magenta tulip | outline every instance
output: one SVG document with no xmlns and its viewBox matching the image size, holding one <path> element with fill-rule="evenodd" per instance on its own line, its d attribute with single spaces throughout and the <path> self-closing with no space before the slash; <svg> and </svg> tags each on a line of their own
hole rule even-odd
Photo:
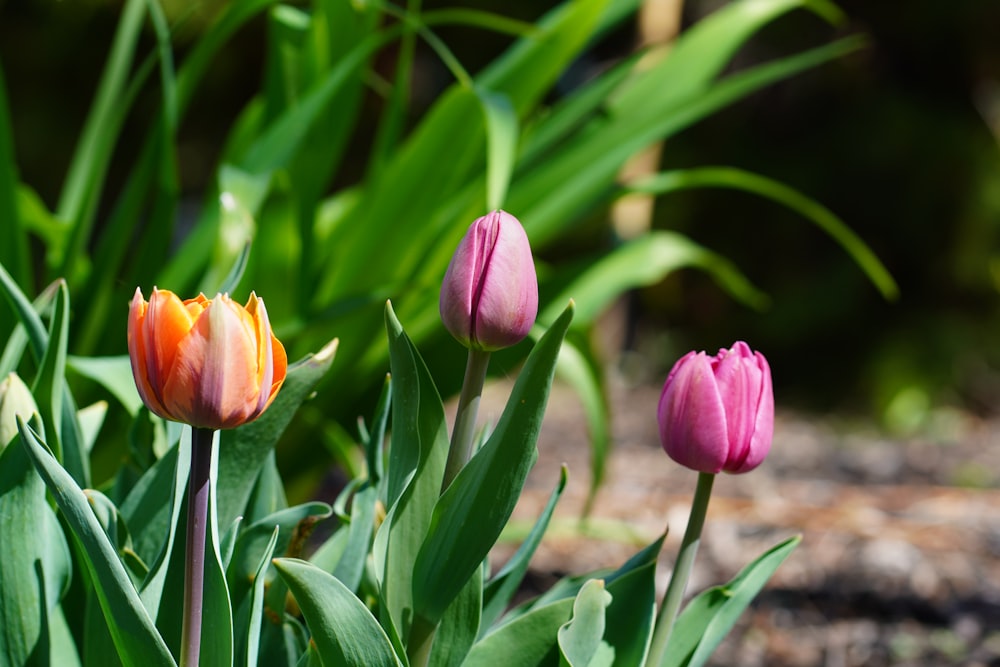
<svg viewBox="0 0 1000 667">
<path fill-rule="evenodd" d="M 537 281 L 530 246 L 524 229 L 515 217 L 503 211 L 495 211 L 478 219 L 471 225 L 452 258 L 443 281 L 440 298 L 440 312 L 444 325 L 457 340 L 470 349 L 493 351 L 514 345 L 525 337 L 533 325 L 537 314 L 538 300 Z"/>
<path fill-rule="evenodd" d="M 723 349 L 713 358 L 702 352 L 690 352 L 676 362 L 666 380 L 658 407 L 658 420 L 662 444 L 667 454 L 681 465 L 704 473 L 745 473 L 756 467 L 764 460 L 771 446 L 774 418 L 774 404 L 770 368 L 763 355 L 752 351 L 745 342 L 736 342 L 730 350 Z"/>
</svg>

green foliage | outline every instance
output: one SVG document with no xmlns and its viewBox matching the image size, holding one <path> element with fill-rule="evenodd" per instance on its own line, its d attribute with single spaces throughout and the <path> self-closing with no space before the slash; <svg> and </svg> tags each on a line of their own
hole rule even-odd
<svg viewBox="0 0 1000 667">
<path fill-rule="evenodd" d="M 260 420 L 220 434 L 212 471 L 205 578 L 204 660 L 212 665 L 641 665 L 653 630 L 658 539 L 617 570 L 569 578 L 529 604 L 507 610 L 567 483 L 565 471 L 527 540 L 509 563 L 490 579 L 486 559 L 508 521 L 533 463 L 550 386 L 557 371 L 571 379 L 584 400 L 594 444 L 592 490 L 599 484 L 610 439 L 600 363 L 587 337 L 599 313 L 620 294 L 690 265 L 705 270 L 737 299 L 758 307 L 766 298 L 726 259 L 676 233 L 655 232 L 616 246 L 582 271 L 558 261 L 540 273 L 545 301 L 531 341 L 511 352 L 525 362 L 502 416 L 455 479 L 442 489 L 450 436 L 437 369 L 454 366 L 438 343 L 437 288 L 458 237 L 485 208 L 506 207 L 521 219 L 539 252 L 579 235 L 581 220 L 619 197 L 618 173 L 629 157 L 759 89 L 859 48 L 859 39 L 845 39 L 724 75 L 735 53 L 769 22 L 797 8 L 836 20 L 836 7 L 822 0 L 733 2 L 680 37 L 670 55 L 646 70 L 630 57 L 548 106 L 555 83 L 593 43 L 635 15 L 638 0 L 578 0 L 561 4 L 531 26 L 474 10 L 419 11 L 375 3 L 318 0 L 303 7 L 265 0 L 226 4 L 176 64 L 173 25 L 157 2 L 128 1 L 57 201 L 51 209 L 17 174 L 7 94 L 0 76 L 0 219 L 0 287 L 12 308 L 0 311 L 1 370 L 29 376 L 38 414 L 18 417 L 19 437 L 0 452 L 0 661 L 4 664 L 175 665 L 181 650 L 191 431 L 149 414 L 133 388 L 124 349 L 125 305 L 136 286 L 162 285 L 178 293 L 258 290 L 293 359 L 281 392 Z M 180 128 L 215 58 L 238 31 L 255 19 L 267 24 L 263 83 L 232 123 L 195 216 L 181 224 Z M 779 201 L 825 229 L 888 295 L 895 288 L 882 267 L 845 225 L 818 204 L 764 178 L 726 170 L 690 170 L 624 186 L 656 194 L 696 185 L 736 186 Z M 364 463 L 333 506 L 318 502 L 291 504 L 277 454 L 315 468 L 321 466 L 325 428 L 365 412 L 382 390 L 370 425 L 359 428 Z M 709 650 L 779 562 L 772 553 L 732 585 L 732 604 L 706 597 L 680 618 L 706 636 L 697 657 Z M 452 22 L 517 35 L 509 49 L 472 77 L 432 29 Z M 350 177 L 349 145 L 362 123 L 367 87 L 379 79 L 377 59 L 398 47 L 398 77 L 383 84 L 387 99 L 362 176 Z M 409 79 L 418 38 L 430 46 L 455 79 L 409 127 Z M 152 87 L 154 111 L 120 188 L 108 176 L 129 124 L 139 120 Z M 332 533 L 310 554 L 305 545 L 314 526 L 329 520 Z M 78 408 L 76 396 L 107 395 L 116 401 Z M 44 262 L 32 263 L 31 247 L 40 246 Z"/>
</svg>

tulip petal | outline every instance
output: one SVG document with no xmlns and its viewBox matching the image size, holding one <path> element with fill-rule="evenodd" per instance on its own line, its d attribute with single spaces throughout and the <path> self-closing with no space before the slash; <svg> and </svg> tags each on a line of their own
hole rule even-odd
<svg viewBox="0 0 1000 667">
<path fill-rule="evenodd" d="M 257 353 L 254 333 L 243 310 L 224 295 L 219 295 L 209 304 L 187 336 L 178 343 L 175 363 L 166 382 L 164 393 L 168 406 L 177 418 L 193 426 L 207 428 L 230 428 L 247 421 L 255 408 L 258 391 L 256 380 L 256 363 Z"/>
<path fill-rule="evenodd" d="M 127 342 L 132 370 L 137 389 L 145 405 L 155 414 L 164 418 L 170 418 L 169 414 L 150 382 L 147 371 L 148 367 L 146 344 L 147 337 L 144 332 L 148 307 L 147 303 L 141 294 L 141 290 L 137 287 L 130 305 L 127 332 Z"/>
<path fill-rule="evenodd" d="M 727 458 L 728 446 L 726 415 L 710 363 L 705 353 L 692 352 L 678 361 L 668 377 L 659 403 L 658 414 L 663 447 L 670 457 L 685 466 L 702 472 L 717 473 L 721 471 Z"/>
</svg>

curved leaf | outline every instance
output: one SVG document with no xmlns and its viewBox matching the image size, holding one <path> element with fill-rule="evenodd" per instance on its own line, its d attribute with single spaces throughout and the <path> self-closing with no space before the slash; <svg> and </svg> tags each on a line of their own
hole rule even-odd
<svg viewBox="0 0 1000 667">
<path fill-rule="evenodd" d="M 821 204 L 784 184 L 757 174 L 739 169 L 726 167 L 703 167 L 659 173 L 627 185 L 627 191 L 659 194 L 700 187 L 718 187 L 742 190 L 770 199 L 785 206 L 812 221 L 838 243 L 861 268 L 886 299 L 898 298 L 898 286 L 883 264 L 865 243 L 837 216 Z"/>
<path fill-rule="evenodd" d="M 18 423 L 22 441 L 38 471 L 74 533 L 81 542 L 88 572 L 94 581 L 96 591 L 116 647 L 125 665 L 140 667 L 175 667 L 175 662 L 162 638 L 154 626 L 114 548 L 94 514 L 85 495 L 69 474 L 60 466 L 31 428 L 19 419 Z"/>
<path fill-rule="evenodd" d="M 432 623 L 436 623 L 495 543 L 513 510 L 527 475 L 537 456 L 536 442 L 562 342 L 573 316 L 573 303 L 560 316 L 531 352 L 512 391 L 503 414 L 488 440 L 461 471 L 436 504 L 427 535 L 414 564 L 413 594 L 416 613 Z"/>
<path fill-rule="evenodd" d="M 336 578 L 304 561 L 288 558 L 274 559 L 273 564 L 295 598 L 304 615 L 323 663 L 327 667 L 399 667 L 400 663 L 386 634 L 366 606 Z"/>
</svg>

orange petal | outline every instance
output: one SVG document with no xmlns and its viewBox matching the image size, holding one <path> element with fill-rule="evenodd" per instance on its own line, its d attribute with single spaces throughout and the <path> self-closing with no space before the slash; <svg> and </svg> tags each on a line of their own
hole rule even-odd
<svg viewBox="0 0 1000 667">
<path fill-rule="evenodd" d="M 245 422 L 255 411 L 258 391 L 256 376 L 256 343 L 248 322 L 249 317 L 242 308 L 223 294 L 213 299 L 186 336 L 179 341 L 175 360 L 165 386 L 165 402 L 174 413 L 193 426 L 208 428 L 230 428 Z"/>
<path fill-rule="evenodd" d="M 158 393 L 150 383 L 147 371 L 148 367 L 146 344 L 147 339 L 144 330 L 148 306 L 142 295 L 141 289 L 137 287 L 130 305 L 127 332 L 127 340 L 132 371 L 136 386 L 142 400 L 153 413 L 165 418 L 171 418 L 159 397 Z"/>
</svg>

